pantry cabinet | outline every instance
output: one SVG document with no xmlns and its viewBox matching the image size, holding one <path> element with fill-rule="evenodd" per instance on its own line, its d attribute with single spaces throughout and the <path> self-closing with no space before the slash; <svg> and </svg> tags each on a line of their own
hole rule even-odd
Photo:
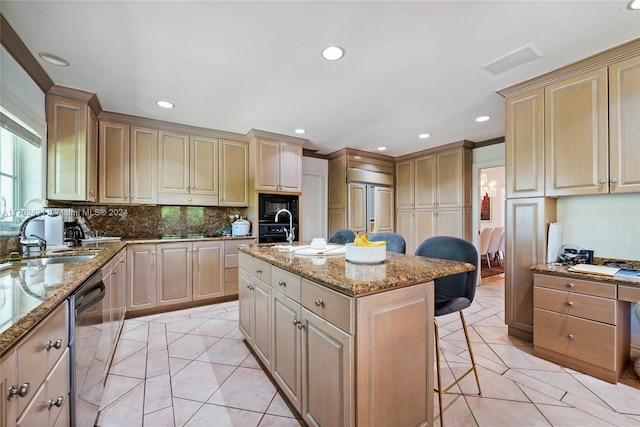
<svg viewBox="0 0 640 427">
<path fill-rule="evenodd" d="M 137 126 L 111 121 L 100 121 L 99 154 L 100 186 L 100 202 L 118 204 L 157 204 L 157 129 Z"/>
<path fill-rule="evenodd" d="M 466 140 L 443 149 L 427 150 L 400 158 L 396 163 L 396 227 L 407 243 L 407 253 L 413 253 L 418 245 L 427 238 L 438 235 L 448 235 L 471 240 L 471 153 L 470 146 Z"/>
<path fill-rule="evenodd" d="M 219 192 L 218 181 L 219 154 L 218 139 L 208 137 L 165 131 L 159 131 L 158 177 L 159 181 L 158 196 L 158 202 L 163 204 L 209 206 L 217 206 L 219 202 L 218 196 Z"/>
<path fill-rule="evenodd" d="M 95 202 L 98 196 L 97 162 L 98 122 L 96 114 L 90 105 L 90 100 L 96 95 L 74 90 L 63 95 L 47 94 L 46 101 L 46 111 L 48 127 L 47 134 L 47 198 L 51 200 L 61 200 Z"/>
<path fill-rule="evenodd" d="M 219 142 L 220 146 L 220 152 L 219 157 L 220 161 L 219 192 L 219 206 L 232 206 L 245 207 L 249 205 L 249 197 L 248 193 L 249 179 L 249 148 L 247 143 L 236 141 L 225 140 L 221 139 Z"/>
</svg>

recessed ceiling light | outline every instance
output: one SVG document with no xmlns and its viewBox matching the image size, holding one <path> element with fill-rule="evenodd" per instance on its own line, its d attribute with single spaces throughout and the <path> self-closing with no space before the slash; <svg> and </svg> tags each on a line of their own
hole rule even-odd
<svg viewBox="0 0 640 427">
<path fill-rule="evenodd" d="M 379 152 L 380 151 L 384 151 L 387 150 L 387 147 L 382 146 L 377 148 Z"/>
<path fill-rule="evenodd" d="M 430 137 L 430 134 L 428 133 L 424 133 L 417 136 L 421 139 L 426 139 Z"/>
<path fill-rule="evenodd" d="M 490 116 L 480 116 L 475 119 L 478 122 L 484 122 L 489 120 L 490 118 Z"/>
<path fill-rule="evenodd" d="M 633 10 L 640 10 L 640 0 L 631 0 L 628 5 L 628 9 Z"/>
<path fill-rule="evenodd" d="M 161 100 L 156 102 L 157 105 L 163 108 L 169 109 L 174 108 L 174 104 L 168 101 Z"/>
<path fill-rule="evenodd" d="M 45 52 L 39 52 L 38 55 L 45 61 L 58 66 L 67 66 L 71 63 L 65 59 L 57 55 L 51 53 Z"/>
<path fill-rule="evenodd" d="M 330 46 L 322 50 L 322 55 L 326 60 L 333 61 L 341 59 L 344 56 L 345 52 L 343 48 L 339 46 Z"/>
<path fill-rule="evenodd" d="M 298 128 L 300 129 L 296 129 L 293 131 L 297 134 L 305 134 L 306 132 L 306 130 L 304 129 Z"/>
</svg>

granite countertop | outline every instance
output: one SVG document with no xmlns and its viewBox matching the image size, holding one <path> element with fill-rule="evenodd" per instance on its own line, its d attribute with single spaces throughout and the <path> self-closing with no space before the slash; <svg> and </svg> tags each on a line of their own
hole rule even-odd
<svg viewBox="0 0 640 427">
<path fill-rule="evenodd" d="M 344 255 L 306 256 L 301 256 L 264 245 L 239 245 L 239 250 L 258 259 L 340 292 L 349 296 L 357 297 L 392 289 L 430 281 L 436 278 L 474 270 L 474 266 L 466 263 L 387 252 L 387 259 L 381 264 L 354 264 L 345 260 Z"/>
<path fill-rule="evenodd" d="M 640 288 L 640 276 L 619 276 L 621 275 L 610 276 L 595 274 L 573 272 L 568 270 L 571 266 L 566 265 L 546 264 L 539 264 L 531 267 L 531 270 L 535 273 L 541 273 L 558 276 L 567 277 L 578 279 L 596 281 L 635 287 Z"/>
<path fill-rule="evenodd" d="M 44 257 L 71 255 L 78 255 L 86 253 L 98 253 L 89 261 L 30 266 L 18 263 L 0 271 L 0 355 L 11 347 L 58 306 L 95 272 L 109 262 L 113 256 L 128 244 L 152 244 L 177 242 L 235 240 L 254 239 L 256 236 L 218 236 L 212 237 L 189 236 L 185 237 L 129 239 L 120 241 L 96 241 L 68 249 L 48 251 Z"/>
</svg>

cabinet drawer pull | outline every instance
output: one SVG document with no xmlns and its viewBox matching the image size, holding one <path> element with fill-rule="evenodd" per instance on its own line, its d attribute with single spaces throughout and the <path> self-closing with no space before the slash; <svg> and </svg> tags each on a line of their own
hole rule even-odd
<svg viewBox="0 0 640 427">
<path fill-rule="evenodd" d="M 62 346 L 62 339 L 58 339 L 54 342 L 50 341 L 47 343 L 47 351 L 49 351 L 52 349 L 50 348 L 60 349 Z"/>
<path fill-rule="evenodd" d="M 297 319 L 294 319 L 293 322 L 293 324 L 297 326 L 299 322 Z"/>
<path fill-rule="evenodd" d="M 566 286 L 569 288 L 573 288 L 574 286 L 574 284 L 572 283 L 568 283 Z"/>
<path fill-rule="evenodd" d="M 615 184 L 619 181 L 615 178 L 612 178 L 610 182 L 614 184 Z"/>
<path fill-rule="evenodd" d="M 59 396 L 56 400 L 50 399 L 48 402 L 48 408 L 50 411 L 53 406 L 60 407 L 62 406 L 64 399 L 64 397 L 63 396 Z"/>
<path fill-rule="evenodd" d="M 297 323 L 298 330 L 299 328 L 300 330 L 304 328 L 305 326 L 303 322 L 299 321 Z"/>
<path fill-rule="evenodd" d="M 571 341 L 574 340 L 574 335 L 572 334 L 568 334 L 567 338 Z"/>
<path fill-rule="evenodd" d="M 262 274 L 262 270 L 260 269 L 256 269 L 256 273 L 258 274 Z"/>
<path fill-rule="evenodd" d="M 249 284 L 248 286 L 247 284 L 247 288 L 250 290 L 254 290 L 254 286 Z"/>
<path fill-rule="evenodd" d="M 599 184 L 606 184 L 607 182 L 607 180 L 605 179 L 600 179 L 599 182 Z"/>
<path fill-rule="evenodd" d="M 574 303 L 572 301 L 568 301 L 570 302 L 567 302 L 567 306 L 572 307 L 573 307 Z"/>
<path fill-rule="evenodd" d="M 24 397 L 29 393 L 30 389 L 30 383 L 27 382 L 22 384 L 19 388 L 12 385 L 9 389 L 9 392 L 8 399 L 10 399 L 15 395 L 17 395 L 21 397 Z"/>
<path fill-rule="evenodd" d="M 324 302 L 323 299 L 316 299 L 314 303 L 317 307 L 324 306 Z"/>
<path fill-rule="evenodd" d="M 286 282 L 284 281 L 280 281 L 277 283 L 281 286 L 286 286 Z"/>
</svg>

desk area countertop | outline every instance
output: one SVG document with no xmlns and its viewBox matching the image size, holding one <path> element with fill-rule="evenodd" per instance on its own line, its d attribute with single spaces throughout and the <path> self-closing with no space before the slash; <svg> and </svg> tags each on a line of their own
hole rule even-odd
<svg viewBox="0 0 640 427">
<path fill-rule="evenodd" d="M 344 255 L 330 256 L 301 256 L 264 245 L 253 244 L 239 246 L 239 251 L 310 280 L 316 282 L 348 296 L 356 297 L 430 281 L 437 278 L 473 270 L 475 266 L 466 263 L 387 252 L 387 260 L 379 264 L 354 264 L 346 261 Z"/>
</svg>

